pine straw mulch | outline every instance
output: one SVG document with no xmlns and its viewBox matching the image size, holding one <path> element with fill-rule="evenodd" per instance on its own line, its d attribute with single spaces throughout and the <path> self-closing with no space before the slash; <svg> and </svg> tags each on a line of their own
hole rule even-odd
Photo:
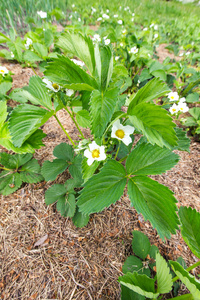
<svg viewBox="0 0 200 300">
<path fill-rule="evenodd" d="M 137 214 L 134 208 L 130 207 L 130 203 L 126 192 L 116 204 L 112 205 L 101 213 L 92 215 L 89 224 L 83 228 L 76 228 L 70 219 L 62 218 L 53 206 L 46 206 L 44 202 L 44 194 L 50 183 L 42 183 L 36 184 L 25 184 L 20 190 L 9 196 L 1 196 L 0 207 L 0 283 L 1 299 L 19 299 L 24 300 L 43 299 L 64 299 L 69 300 L 100 299 L 120 299 L 120 287 L 117 279 L 122 273 L 122 266 L 126 258 L 132 253 L 131 244 L 133 230 L 139 230 L 145 233 L 153 244 L 158 246 L 162 255 L 167 259 L 176 260 L 180 255 L 184 258 L 188 266 L 196 262 L 197 258 L 193 255 L 183 240 L 179 231 L 164 243 L 159 237 L 149 222 L 145 222 L 142 216 Z M 181 160 L 173 169 L 162 175 L 153 177 L 158 181 L 173 190 L 178 201 L 178 205 L 190 206 L 200 211 L 200 185 L 198 176 L 200 159 L 200 143 L 191 141 L 190 153 L 175 151 L 181 156 Z M 54 119 L 50 119 L 42 129 L 48 134 L 44 141 L 46 147 L 36 151 L 34 157 L 38 159 L 41 164 L 45 159 L 53 160 L 52 150 L 55 146 L 62 142 L 68 142 L 65 136 Z M 5 62 L 0 62 L 15 73 L 14 88 L 28 83 L 28 77 L 33 75 L 30 69 L 23 69 L 18 65 L 11 65 Z M 59 118 L 72 137 L 76 140 L 78 133 L 65 111 L 59 111 Z M 186 293 L 185 286 L 181 286 L 180 294 Z M 56 182 L 63 182 L 66 178 L 60 176 Z M 34 245 L 39 240 L 39 246 Z M 198 270 L 193 273 L 197 274 Z"/>
</svg>

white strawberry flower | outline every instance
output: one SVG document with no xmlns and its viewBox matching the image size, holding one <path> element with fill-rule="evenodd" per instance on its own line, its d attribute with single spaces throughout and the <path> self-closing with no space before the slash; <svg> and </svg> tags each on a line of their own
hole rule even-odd
<svg viewBox="0 0 200 300">
<path fill-rule="evenodd" d="M 169 111 L 171 114 L 175 114 L 178 113 L 179 109 L 178 105 L 174 103 L 170 108 Z"/>
<path fill-rule="evenodd" d="M 102 17 L 100 17 L 96 20 L 98 21 L 102 21 Z"/>
<path fill-rule="evenodd" d="M 138 53 L 138 48 L 135 46 L 131 48 L 129 52 L 130 53 L 134 54 Z"/>
<path fill-rule="evenodd" d="M 154 26 L 154 30 L 158 30 L 158 26 L 157 24 Z"/>
<path fill-rule="evenodd" d="M 110 39 L 104 38 L 104 41 L 105 45 L 109 45 L 110 43 Z"/>
<path fill-rule="evenodd" d="M 37 11 L 37 14 L 43 19 L 47 18 L 47 12 L 39 11 Z"/>
<path fill-rule="evenodd" d="M 66 90 L 66 95 L 69 97 L 73 95 L 74 94 L 74 90 L 70 89 L 66 89 L 65 92 Z"/>
<path fill-rule="evenodd" d="M 9 71 L 6 67 L 0 66 L 0 75 L 1 73 L 3 77 L 4 75 L 9 73 Z"/>
<path fill-rule="evenodd" d="M 115 56 L 115 59 L 116 61 L 119 60 L 120 56 Z"/>
<path fill-rule="evenodd" d="M 102 17 L 104 19 L 109 19 L 110 18 L 107 14 L 103 14 Z"/>
<path fill-rule="evenodd" d="M 101 38 L 99 34 L 94 34 L 93 38 L 93 42 L 101 42 Z"/>
<path fill-rule="evenodd" d="M 147 31 L 148 29 L 146 26 L 144 29 L 143 27 L 143 31 Z"/>
<path fill-rule="evenodd" d="M 57 84 L 52 82 L 46 78 L 43 78 L 42 80 L 46 85 L 47 88 L 55 92 L 58 92 L 60 90 L 60 86 Z"/>
<path fill-rule="evenodd" d="M 154 27 L 155 25 L 153 22 L 150 26 L 150 28 Z"/>
<path fill-rule="evenodd" d="M 122 20 L 118 20 L 117 22 L 120 26 L 121 24 L 122 26 L 123 22 Z"/>
<path fill-rule="evenodd" d="M 186 98 L 184 97 L 183 97 L 179 99 L 179 103 L 181 103 L 186 102 Z"/>
<path fill-rule="evenodd" d="M 95 141 L 94 141 L 90 144 L 89 145 L 89 149 L 87 149 L 84 151 L 84 155 L 87 159 L 88 158 L 87 163 L 90 167 L 95 160 L 100 161 L 104 160 L 106 159 L 105 148 L 106 147 L 97 145 Z"/>
<path fill-rule="evenodd" d="M 118 14 L 117 14 L 113 16 L 115 17 L 113 18 L 118 18 Z"/>
<path fill-rule="evenodd" d="M 126 145 L 128 146 L 132 141 L 131 137 L 129 136 L 134 132 L 135 128 L 133 126 L 129 126 L 129 125 L 124 126 L 121 124 L 119 118 L 118 120 L 114 122 L 111 133 L 111 137 L 120 140 Z"/>
<path fill-rule="evenodd" d="M 154 39 L 157 39 L 158 38 L 158 34 L 156 34 L 158 33 L 154 34 Z"/>
<path fill-rule="evenodd" d="M 14 54 L 11 50 L 10 55 L 11 53 L 11 58 L 14 58 Z"/>
<path fill-rule="evenodd" d="M 29 48 L 31 44 L 32 46 L 33 41 L 31 40 L 33 39 L 27 38 L 26 42 L 25 47 L 28 51 Z"/>
<path fill-rule="evenodd" d="M 178 93 L 176 92 L 170 92 L 168 95 L 169 101 L 178 101 L 179 97 Z"/>
<path fill-rule="evenodd" d="M 185 102 L 179 102 L 178 104 L 178 108 L 180 112 L 184 113 L 190 110 L 189 109 L 189 108 Z"/>
</svg>

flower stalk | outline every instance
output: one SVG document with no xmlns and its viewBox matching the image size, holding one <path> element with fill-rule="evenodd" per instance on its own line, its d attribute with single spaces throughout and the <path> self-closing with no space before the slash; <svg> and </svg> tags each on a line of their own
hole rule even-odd
<svg viewBox="0 0 200 300">
<path fill-rule="evenodd" d="M 55 118 L 62 129 L 63 131 L 66 135 L 72 144 L 74 147 L 75 145 L 75 144 L 71 137 L 70 136 L 64 128 L 63 126 L 56 115 L 54 115 Z"/>
</svg>

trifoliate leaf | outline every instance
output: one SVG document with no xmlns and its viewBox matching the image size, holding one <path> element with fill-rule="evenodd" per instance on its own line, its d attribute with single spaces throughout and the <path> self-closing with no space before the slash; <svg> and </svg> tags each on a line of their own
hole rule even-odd
<svg viewBox="0 0 200 300">
<path fill-rule="evenodd" d="M 69 195 L 65 197 L 61 197 L 57 202 L 57 211 L 60 212 L 61 215 L 67 217 L 73 217 L 75 212 L 76 207 L 75 200 L 75 196 L 73 194 L 69 194 Z"/>
<path fill-rule="evenodd" d="M 40 172 L 40 166 L 37 160 L 35 159 L 33 159 L 24 164 L 20 170 L 20 176 L 22 181 L 25 182 L 32 183 L 36 183 L 41 181 L 44 180 L 44 179 Z"/>
<path fill-rule="evenodd" d="M 151 245 L 148 238 L 144 233 L 137 231 L 133 231 L 132 250 L 133 248 L 134 253 L 142 259 L 144 260 L 147 256 L 149 253 Z"/>
<path fill-rule="evenodd" d="M 0 92 L 2 95 L 6 95 L 6 94 L 12 87 L 12 82 L 5 82 L 7 81 L 3 82 L 0 84 Z"/>
<path fill-rule="evenodd" d="M 20 176 L 20 174 L 16 172 L 13 173 L 9 171 L 4 171 L 0 173 L 0 192 L 1 194 L 6 196 L 16 191 L 21 186 L 22 182 Z"/>
<path fill-rule="evenodd" d="M 53 155 L 59 159 L 60 159 L 70 162 L 68 161 L 72 161 L 74 157 L 74 151 L 72 146 L 66 143 L 62 143 L 58 145 L 54 148 L 53 153 Z"/>
<path fill-rule="evenodd" d="M 156 262 L 157 280 L 157 292 L 162 293 L 160 294 L 168 293 L 171 291 L 173 283 L 172 280 L 172 275 L 170 274 L 170 270 L 164 258 L 158 253 L 156 255 Z"/>
<path fill-rule="evenodd" d="M 52 162 L 48 161 L 46 161 L 44 162 L 42 167 L 41 172 L 46 181 L 52 180 L 51 181 L 56 179 L 58 175 L 65 171 L 68 166 L 69 166 L 68 162 L 65 161 L 61 159 L 54 159 Z"/>
</svg>

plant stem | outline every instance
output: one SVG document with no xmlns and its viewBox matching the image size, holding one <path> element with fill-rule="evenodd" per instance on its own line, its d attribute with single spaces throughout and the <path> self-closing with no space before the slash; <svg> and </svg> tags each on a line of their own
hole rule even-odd
<svg viewBox="0 0 200 300">
<path fill-rule="evenodd" d="M 200 265 L 200 261 L 198 261 L 198 262 L 192 265 L 185 270 L 188 271 L 188 272 Z M 173 278 L 172 281 L 174 282 L 180 278 L 177 276 Z"/>
<path fill-rule="evenodd" d="M 78 130 L 81 135 L 81 136 L 84 140 L 85 138 L 78 124 L 73 116 L 70 112 L 67 107 L 64 107 L 64 108 L 69 114 L 72 120 L 76 126 Z"/>
<path fill-rule="evenodd" d="M 53 116 L 56 118 L 56 119 L 58 123 L 68 138 L 71 142 L 74 147 L 75 145 L 75 143 L 74 142 L 67 132 L 64 128 L 63 126 L 56 115 Z"/>
<path fill-rule="evenodd" d="M 114 159 L 116 160 L 120 147 L 121 143 L 121 141 L 119 141 L 118 149 L 117 149 Z"/>
</svg>

